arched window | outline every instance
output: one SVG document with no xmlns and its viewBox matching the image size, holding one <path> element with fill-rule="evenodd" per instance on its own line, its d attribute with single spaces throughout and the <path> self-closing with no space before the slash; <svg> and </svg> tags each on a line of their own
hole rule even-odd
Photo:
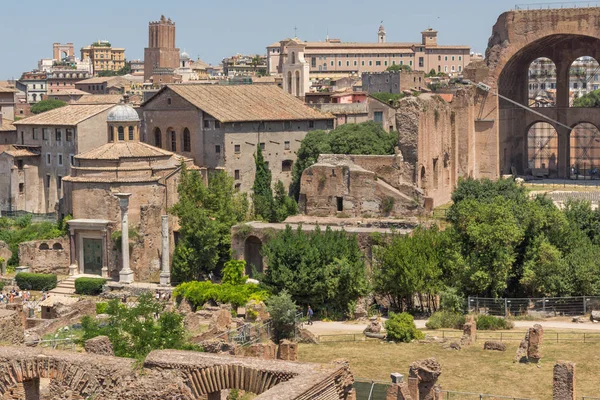
<svg viewBox="0 0 600 400">
<path fill-rule="evenodd" d="M 155 146 L 161 148 L 162 146 L 162 135 L 161 131 L 157 126 L 154 131 L 154 142 Z"/>
<path fill-rule="evenodd" d="M 291 59 L 291 64 L 295 64 L 296 62 L 296 57 L 295 52 L 292 52 Z"/>
<path fill-rule="evenodd" d="M 114 127 L 112 126 L 110 126 L 110 141 L 113 142 L 114 142 Z"/>
<path fill-rule="evenodd" d="M 52 247 L 53 250 L 63 250 L 63 246 L 59 243 L 54 243 Z"/>
<path fill-rule="evenodd" d="M 123 126 L 119 126 L 118 129 L 118 140 L 120 141 L 124 141 L 124 128 Z"/>
<path fill-rule="evenodd" d="M 295 94 L 296 96 L 300 96 L 303 94 L 301 93 L 300 92 L 300 75 L 299 71 L 296 71 L 295 76 L 296 74 L 296 85 Z"/>
<path fill-rule="evenodd" d="M 43 243 L 39 245 L 39 250 L 49 250 L 49 245 L 47 243 Z"/>
<path fill-rule="evenodd" d="M 128 140 L 133 141 L 134 139 L 134 128 L 133 126 L 129 126 L 128 131 Z"/>
<path fill-rule="evenodd" d="M 185 128 L 183 132 L 183 151 L 190 152 L 191 150 L 191 141 L 190 132 L 188 128 Z"/>
<path fill-rule="evenodd" d="M 175 131 L 171 130 L 169 131 L 171 143 L 171 151 L 176 152 L 177 150 L 177 140 Z"/>
<path fill-rule="evenodd" d="M 289 70 L 288 75 L 288 93 L 291 94 L 292 94 L 292 72 L 290 71 Z M 35 98 L 34 99 L 35 101 Z"/>
<path fill-rule="evenodd" d="M 540 174 L 543 176 L 556 175 L 558 172 L 558 153 L 559 149 L 558 142 L 558 134 L 555 128 L 550 124 L 546 122 L 539 122 L 532 125 L 527 132 L 527 137 L 528 167 L 534 175 Z"/>
</svg>

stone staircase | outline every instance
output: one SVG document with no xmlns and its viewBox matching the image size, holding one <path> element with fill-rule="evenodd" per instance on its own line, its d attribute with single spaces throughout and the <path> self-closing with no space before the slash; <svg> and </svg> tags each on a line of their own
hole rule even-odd
<svg viewBox="0 0 600 400">
<path fill-rule="evenodd" d="M 56 288 L 53 289 L 48 293 L 58 295 L 70 295 L 75 294 L 75 280 L 78 276 L 69 276 L 68 278 L 61 280 L 58 284 Z"/>
</svg>

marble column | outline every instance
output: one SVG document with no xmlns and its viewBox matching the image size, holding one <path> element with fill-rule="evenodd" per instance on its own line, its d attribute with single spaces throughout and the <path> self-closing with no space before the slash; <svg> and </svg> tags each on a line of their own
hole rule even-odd
<svg viewBox="0 0 600 400">
<path fill-rule="evenodd" d="M 129 249 L 128 226 L 128 210 L 130 193 L 118 193 L 114 195 L 119 198 L 121 211 L 121 241 L 122 267 L 119 276 L 119 283 L 133 283 L 134 279 L 134 274 L 129 265 Z"/>
<path fill-rule="evenodd" d="M 169 241 L 169 224 L 168 215 L 164 215 L 161 217 L 162 227 L 162 246 L 161 263 L 160 286 L 166 286 L 170 285 L 170 269 L 169 262 L 170 264 L 169 255 L 170 250 Z"/>
<path fill-rule="evenodd" d="M 79 274 L 79 269 L 76 254 L 76 241 L 75 232 L 73 228 L 69 228 L 70 250 L 70 258 L 69 275 L 72 276 Z"/>
</svg>

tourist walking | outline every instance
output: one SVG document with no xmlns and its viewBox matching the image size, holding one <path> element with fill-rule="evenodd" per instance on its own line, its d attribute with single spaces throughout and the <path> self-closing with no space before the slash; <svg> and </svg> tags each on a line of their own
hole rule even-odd
<svg viewBox="0 0 600 400">
<path fill-rule="evenodd" d="M 314 314 L 312 309 L 310 305 L 308 307 L 307 316 L 308 320 L 307 324 L 309 325 L 313 325 L 312 319 Z"/>
</svg>

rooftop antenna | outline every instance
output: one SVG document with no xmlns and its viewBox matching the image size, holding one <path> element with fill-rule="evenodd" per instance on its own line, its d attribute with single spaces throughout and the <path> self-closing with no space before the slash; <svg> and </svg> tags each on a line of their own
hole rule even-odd
<svg viewBox="0 0 600 400">
<path fill-rule="evenodd" d="M 294 37 L 297 38 L 297 29 L 299 29 L 295 26 L 294 25 L 294 30 L 295 34 L 294 32 Z"/>
</svg>

